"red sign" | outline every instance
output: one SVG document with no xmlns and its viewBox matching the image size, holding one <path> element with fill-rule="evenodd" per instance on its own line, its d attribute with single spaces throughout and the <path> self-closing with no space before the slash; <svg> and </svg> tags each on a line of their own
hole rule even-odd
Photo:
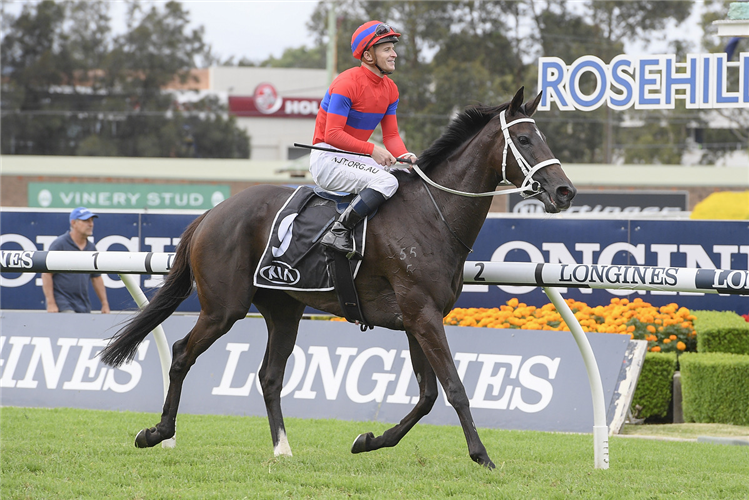
<svg viewBox="0 0 749 500">
<path fill-rule="evenodd" d="M 229 112 L 239 117 L 271 117 L 294 118 L 315 118 L 322 100 L 315 98 L 283 97 L 279 96 L 275 88 L 270 83 L 262 83 L 256 87 L 253 96 L 229 96 Z"/>
</svg>

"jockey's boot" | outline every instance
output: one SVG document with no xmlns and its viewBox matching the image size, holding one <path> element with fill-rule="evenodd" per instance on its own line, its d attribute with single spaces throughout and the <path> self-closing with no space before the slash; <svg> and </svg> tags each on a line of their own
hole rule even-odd
<svg viewBox="0 0 749 500">
<path fill-rule="evenodd" d="M 346 254 L 348 259 L 361 259 L 362 255 L 359 251 L 355 251 L 352 235 L 353 230 L 357 224 L 369 215 L 374 212 L 377 207 L 383 203 L 386 199 L 382 194 L 370 188 L 366 188 L 356 196 L 345 210 L 333 224 L 328 232 L 322 237 L 321 244 L 326 247 L 338 252 Z"/>
</svg>

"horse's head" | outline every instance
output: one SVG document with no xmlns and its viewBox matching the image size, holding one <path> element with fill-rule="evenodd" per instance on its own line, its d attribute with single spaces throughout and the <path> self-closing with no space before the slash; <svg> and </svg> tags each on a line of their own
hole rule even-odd
<svg viewBox="0 0 749 500">
<path fill-rule="evenodd" d="M 523 90 L 521 86 L 508 107 L 500 112 L 494 120 L 498 121 L 499 129 L 497 134 L 502 136 L 503 148 L 495 148 L 492 154 L 492 163 L 500 178 L 524 189 L 521 193 L 526 198 L 535 197 L 543 203 L 547 212 L 554 213 L 567 209 L 576 194 L 576 190 L 562 169 L 560 162 L 555 159 L 544 137 L 531 118 L 540 102 L 541 93 L 531 102 L 523 104 Z"/>
</svg>

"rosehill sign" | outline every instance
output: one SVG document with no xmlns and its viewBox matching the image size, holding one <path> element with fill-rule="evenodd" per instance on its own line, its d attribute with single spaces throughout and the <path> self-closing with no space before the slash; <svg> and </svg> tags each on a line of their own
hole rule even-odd
<svg viewBox="0 0 749 500">
<path fill-rule="evenodd" d="M 741 53 L 737 62 L 728 61 L 725 53 L 688 54 L 683 62 L 672 54 L 636 57 L 624 54 L 615 57 L 607 64 L 596 56 L 587 55 L 579 58 L 569 65 L 558 57 L 543 57 L 539 58 L 538 89 L 544 92 L 538 110 L 549 110 L 553 101 L 561 111 L 592 111 L 605 104 L 614 110 L 637 109 L 673 109 L 677 100 L 683 100 L 687 109 L 734 108 L 749 108 L 749 53 Z M 584 89 L 581 80 L 591 80 L 595 83 L 594 90 Z"/>
</svg>

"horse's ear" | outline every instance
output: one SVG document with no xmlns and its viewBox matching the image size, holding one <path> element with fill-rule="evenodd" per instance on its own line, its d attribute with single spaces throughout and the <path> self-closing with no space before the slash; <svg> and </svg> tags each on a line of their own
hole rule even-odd
<svg viewBox="0 0 749 500">
<path fill-rule="evenodd" d="M 542 95 L 543 91 L 542 90 L 532 102 L 526 103 L 524 107 L 526 115 L 530 117 L 534 114 L 540 102 Z"/>
<path fill-rule="evenodd" d="M 510 105 L 509 110 L 509 115 L 513 115 L 517 114 L 520 110 L 523 104 L 524 94 L 524 87 L 521 87 L 517 92 L 513 98 Z"/>
</svg>

